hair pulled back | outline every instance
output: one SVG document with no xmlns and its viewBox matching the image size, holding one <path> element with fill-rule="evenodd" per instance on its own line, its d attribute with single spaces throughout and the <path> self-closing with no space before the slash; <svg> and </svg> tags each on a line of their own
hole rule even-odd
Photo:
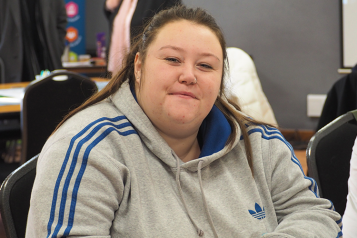
<svg viewBox="0 0 357 238">
<path fill-rule="evenodd" d="M 238 122 L 240 128 L 244 139 L 246 153 L 248 162 L 252 170 L 252 153 L 247 131 L 245 126 L 247 123 L 260 124 L 260 123 L 249 118 L 236 111 L 241 111 L 238 105 L 226 98 L 224 94 L 223 80 L 226 73 L 228 65 L 226 49 L 226 43 L 222 32 L 220 28 L 213 17 L 204 10 L 200 8 L 189 8 L 183 5 L 179 5 L 169 9 L 160 11 L 147 23 L 142 33 L 135 37 L 132 41 L 129 53 L 124 58 L 122 67 L 116 75 L 114 75 L 107 85 L 102 90 L 95 94 L 80 106 L 69 113 L 59 124 L 56 129 L 56 130 L 68 119 L 78 112 L 109 97 L 117 91 L 126 80 L 129 80 L 130 86 L 135 87 L 134 62 L 136 53 L 140 53 L 143 65 L 144 66 L 148 48 L 155 39 L 160 30 L 166 25 L 170 23 L 182 20 L 186 20 L 196 24 L 204 26 L 210 29 L 216 36 L 220 43 L 223 54 L 223 67 L 222 78 L 220 88 L 220 94 L 217 98 L 215 104 L 224 114 L 232 128 L 232 132 L 227 142 L 228 146 L 232 146 L 238 132 L 238 129 L 235 122 Z"/>
</svg>

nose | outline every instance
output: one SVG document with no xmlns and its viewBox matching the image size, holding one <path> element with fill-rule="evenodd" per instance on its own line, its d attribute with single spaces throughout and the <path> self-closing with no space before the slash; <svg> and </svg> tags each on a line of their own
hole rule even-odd
<svg viewBox="0 0 357 238">
<path fill-rule="evenodd" d="M 196 77 L 193 72 L 193 70 L 189 69 L 186 70 L 180 75 L 179 80 L 180 83 L 189 85 L 192 84 L 192 85 L 197 83 Z"/>
</svg>

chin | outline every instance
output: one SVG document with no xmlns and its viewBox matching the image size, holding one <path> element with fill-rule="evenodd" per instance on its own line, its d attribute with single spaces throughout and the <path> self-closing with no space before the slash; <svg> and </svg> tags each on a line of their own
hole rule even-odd
<svg viewBox="0 0 357 238">
<path fill-rule="evenodd" d="M 171 121 L 172 121 L 178 124 L 186 124 L 195 123 L 199 120 L 196 119 L 198 119 L 196 115 L 182 114 L 180 115 L 178 115 L 174 116 L 174 115 L 170 117 Z"/>
</svg>

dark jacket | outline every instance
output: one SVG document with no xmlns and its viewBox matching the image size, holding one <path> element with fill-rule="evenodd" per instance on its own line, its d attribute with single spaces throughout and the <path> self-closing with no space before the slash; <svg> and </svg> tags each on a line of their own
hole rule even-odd
<svg viewBox="0 0 357 238">
<path fill-rule="evenodd" d="M 41 70 L 47 69 L 52 70 L 62 68 L 61 57 L 64 49 L 67 21 L 67 17 L 64 0 L 35 0 L 31 1 L 17 0 L 0 0 L 0 57 L 4 63 L 5 73 L 4 82 L 16 82 L 33 80 L 35 75 Z M 34 9 L 34 12 L 27 12 L 23 9 Z M 25 67 L 26 69 L 27 74 L 24 74 Z"/>
<path fill-rule="evenodd" d="M 357 109 L 357 72 L 353 71 L 353 72 L 343 77 L 336 82 L 333 86 L 328 93 L 318 124 L 317 130 L 321 129 L 324 126 L 336 118 L 352 110 Z"/>
</svg>

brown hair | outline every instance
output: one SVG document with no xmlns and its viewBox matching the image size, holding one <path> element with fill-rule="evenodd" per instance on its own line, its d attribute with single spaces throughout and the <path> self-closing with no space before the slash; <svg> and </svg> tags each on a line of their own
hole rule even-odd
<svg viewBox="0 0 357 238">
<path fill-rule="evenodd" d="M 249 165 L 253 172 L 252 159 L 252 151 L 246 127 L 246 124 L 260 124 L 262 123 L 252 120 L 237 111 L 241 111 L 240 107 L 233 102 L 227 99 L 224 94 L 223 79 L 227 71 L 228 63 L 227 59 L 226 44 L 223 34 L 213 17 L 204 10 L 200 8 L 188 8 L 182 5 L 181 5 L 165 10 L 164 10 L 155 15 L 148 23 L 141 34 L 134 38 L 129 52 L 124 59 L 122 68 L 110 81 L 103 89 L 91 97 L 83 104 L 69 113 L 59 124 L 56 129 L 56 130 L 68 119 L 78 112 L 88 107 L 105 99 L 116 92 L 121 87 L 122 83 L 129 79 L 130 86 L 135 87 L 134 65 L 135 53 L 140 52 L 142 63 L 144 64 L 148 48 L 154 40 L 161 28 L 169 23 L 182 20 L 187 20 L 200 25 L 205 26 L 208 28 L 215 34 L 219 41 L 223 52 L 223 70 L 220 90 L 220 94 L 217 98 L 215 104 L 222 112 L 227 119 L 232 129 L 232 133 L 227 141 L 228 146 L 233 146 L 234 139 L 237 135 L 238 129 L 235 122 L 238 122 L 240 128 L 244 139 L 246 154 Z"/>
</svg>

